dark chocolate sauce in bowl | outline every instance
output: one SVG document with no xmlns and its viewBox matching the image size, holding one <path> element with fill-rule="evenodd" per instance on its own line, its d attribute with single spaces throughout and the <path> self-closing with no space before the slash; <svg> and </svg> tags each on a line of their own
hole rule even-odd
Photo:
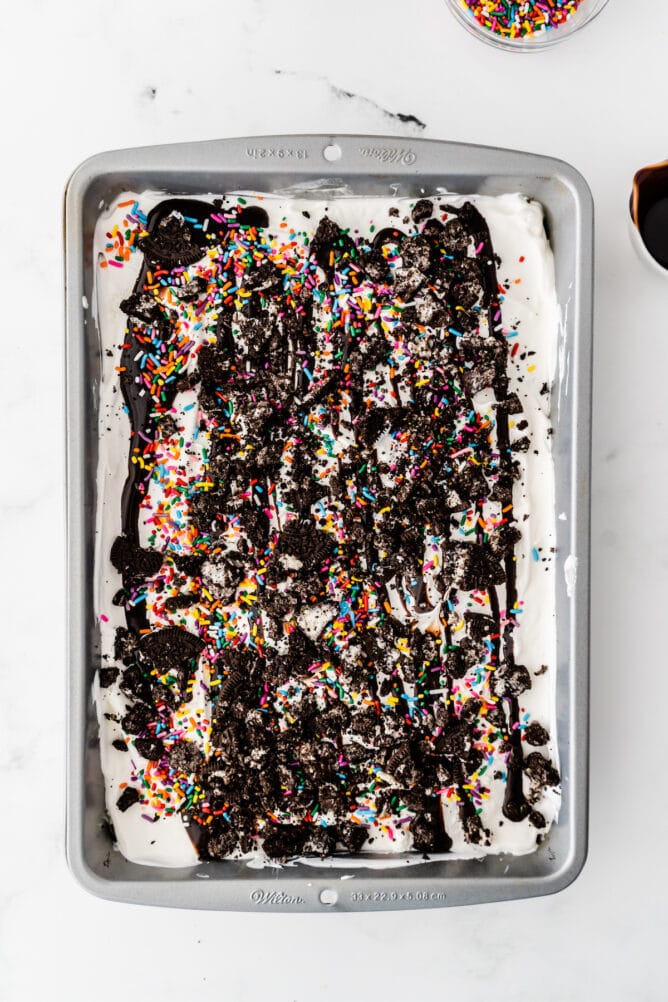
<svg viewBox="0 0 668 1002">
<path fill-rule="evenodd" d="M 660 163 L 643 168 L 635 174 L 630 206 L 631 216 L 647 251 L 661 267 L 668 269 L 668 160 Z"/>
</svg>

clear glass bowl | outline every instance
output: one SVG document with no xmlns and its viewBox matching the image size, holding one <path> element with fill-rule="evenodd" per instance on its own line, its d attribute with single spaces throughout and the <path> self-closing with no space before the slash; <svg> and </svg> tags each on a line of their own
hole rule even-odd
<svg viewBox="0 0 668 1002">
<path fill-rule="evenodd" d="M 569 37 L 594 19 L 605 7 L 609 0 L 584 0 L 563 24 L 540 30 L 533 34 L 508 37 L 490 29 L 477 21 L 464 0 L 446 0 L 446 3 L 458 21 L 470 32 L 480 39 L 498 48 L 522 52 L 539 51 Z"/>
</svg>

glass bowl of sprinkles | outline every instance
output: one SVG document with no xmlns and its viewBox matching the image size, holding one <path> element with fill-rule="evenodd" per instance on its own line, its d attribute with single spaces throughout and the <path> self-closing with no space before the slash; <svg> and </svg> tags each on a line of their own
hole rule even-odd
<svg viewBox="0 0 668 1002">
<path fill-rule="evenodd" d="M 445 0 L 455 16 L 472 34 L 497 47 L 526 52 L 541 50 L 568 37 L 593 20 L 605 7 L 609 0 Z"/>
</svg>

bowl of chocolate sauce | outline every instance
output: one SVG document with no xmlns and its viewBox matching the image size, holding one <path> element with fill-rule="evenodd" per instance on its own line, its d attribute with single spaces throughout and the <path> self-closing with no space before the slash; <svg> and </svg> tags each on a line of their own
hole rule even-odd
<svg viewBox="0 0 668 1002">
<path fill-rule="evenodd" d="M 630 202 L 631 235 L 633 243 L 643 259 L 647 261 L 664 275 L 668 275 L 668 160 L 642 168 L 635 174 Z"/>
</svg>

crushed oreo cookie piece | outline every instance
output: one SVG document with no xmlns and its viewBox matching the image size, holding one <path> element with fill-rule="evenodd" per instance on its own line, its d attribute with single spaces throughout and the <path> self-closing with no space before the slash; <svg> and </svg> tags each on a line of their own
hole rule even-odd
<svg viewBox="0 0 668 1002">
<path fill-rule="evenodd" d="M 367 839 L 368 832 L 362 825 L 353 823 L 345 820 L 338 828 L 339 832 L 339 840 L 348 852 L 355 854 L 359 853 L 362 849 Z"/>
<path fill-rule="evenodd" d="M 212 831 L 206 841 L 206 845 L 202 849 L 201 853 L 204 859 L 223 859 L 233 855 L 238 847 L 238 838 L 236 833 L 232 829 L 228 828 L 222 831 L 216 830 Z"/>
<path fill-rule="evenodd" d="M 182 740 L 177 742 L 172 746 L 167 755 L 170 767 L 177 773 L 188 775 L 199 773 L 201 771 L 203 763 L 203 757 L 201 752 L 197 746 L 193 742 Z"/>
<path fill-rule="evenodd" d="M 527 757 L 524 763 L 524 770 L 527 775 L 533 784 L 540 788 L 550 786 L 554 787 L 559 785 L 561 781 L 560 775 L 549 760 L 538 752 L 532 752 Z"/>
<path fill-rule="evenodd" d="M 533 746 L 543 746 L 547 744 L 549 740 L 549 734 L 541 725 L 536 722 L 531 722 L 526 728 L 523 733 L 523 737 L 527 743 Z"/>
<path fill-rule="evenodd" d="M 517 697 L 532 687 L 531 676 L 525 666 L 516 664 L 511 665 L 505 665 L 495 672 L 493 683 L 494 690 L 499 695 Z"/>
<path fill-rule="evenodd" d="M 118 676 L 118 669 L 115 665 L 111 667 L 101 667 L 98 673 L 100 688 L 109 688 L 116 680 Z"/>
<path fill-rule="evenodd" d="M 151 736 L 146 738 L 136 738 L 134 743 L 137 750 L 142 757 L 151 761 L 158 761 L 164 756 L 164 744 L 157 738 Z"/>
<path fill-rule="evenodd" d="M 437 840 L 438 836 L 437 829 L 434 820 L 425 814 L 416 814 L 408 825 L 413 836 L 413 846 L 416 851 L 427 853 L 436 851 Z"/>
<path fill-rule="evenodd" d="M 140 580 L 157 574 L 163 563 L 163 555 L 156 551 L 143 549 L 132 542 L 124 536 L 118 536 L 112 546 L 109 559 L 119 573 L 128 574 L 129 577 Z"/>
<path fill-rule="evenodd" d="M 306 833 L 303 829 L 290 825 L 269 825 L 262 844 L 264 851 L 269 858 L 277 861 L 284 862 L 299 855 L 306 841 Z"/>
<path fill-rule="evenodd" d="M 178 627 L 168 627 L 161 630 L 154 631 L 142 637 L 140 641 L 140 650 L 143 655 L 150 660 L 159 673 L 164 673 L 175 667 L 184 667 L 196 658 L 205 645 L 201 638 Z"/>
<path fill-rule="evenodd" d="M 543 814 L 536 810 L 532 809 L 528 815 L 529 822 L 536 828 L 540 830 L 545 829 L 547 823 Z"/>
<path fill-rule="evenodd" d="M 131 707 L 121 720 L 121 724 L 125 732 L 129 734 L 139 734 L 145 730 L 153 718 L 153 711 L 148 705 L 142 702 L 138 702 Z"/>
<path fill-rule="evenodd" d="M 503 584 L 505 580 L 505 572 L 501 564 L 488 547 L 473 543 L 452 543 L 444 554 L 443 577 L 450 584 L 465 591 L 484 590 L 499 584 Z"/>
<path fill-rule="evenodd" d="M 150 259 L 171 268 L 177 266 L 186 267 L 198 261 L 203 256 L 203 249 L 193 240 L 193 231 L 190 226 L 180 214 L 175 213 L 161 219 L 156 226 L 152 227 L 148 235 L 140 239 L 140 246 L 145 255 Z"/>
<path fill-rule="evenodd" d="M 135 787 L 127 786 L 116 801 L 117 808 L 123 813 L 140 800 L 140 796 L 139 792 Z"/>
<path fill-rule="evenodd" d="M 416 202 L 411 211 L 411 217 L 413 222 L 417 224 L 427 219 L 432 215 L 434 207 L 433 203 L 430 199 L 422 198 Z"/>
</svg>

